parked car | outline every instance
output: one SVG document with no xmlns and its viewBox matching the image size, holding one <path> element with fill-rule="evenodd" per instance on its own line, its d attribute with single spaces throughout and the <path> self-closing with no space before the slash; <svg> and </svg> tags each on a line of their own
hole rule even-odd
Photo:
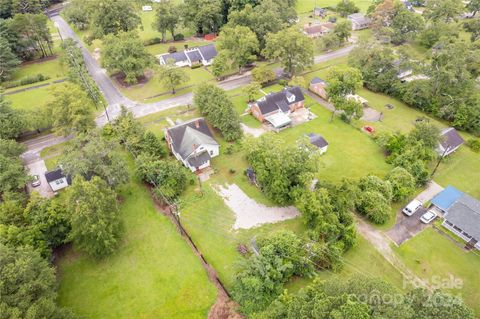
<svg viewBox="0 0 480 319">
<path fill-rule="evenodd" d="M 33 175 L 33 179 L 31 183 L 32 187 L 37 187 L 41 185 L 41 181 L 39 176 L 37 175 Z"/>
<path fill-rule="evenodd" d="M 422 203 L 421 202 L 417 200 L 414 200 L 410 202 L 402 211 L 405 215 L 410 216 L 414 214 L 422 205 Z"/>
<path fill-rule="evenodd" d="M 423 214 L 420 219 L 423 223 L 428 224 L 432 221 L 437 217 L 437 215 L 434 211 L 430 210 Z"/>
</svg>

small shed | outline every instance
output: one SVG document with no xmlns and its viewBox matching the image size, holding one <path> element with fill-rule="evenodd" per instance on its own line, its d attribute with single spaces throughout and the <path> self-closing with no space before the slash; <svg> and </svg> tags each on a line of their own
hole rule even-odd
<svg viewBox="0 0 480 319">
<path fill-rule="evenodd" d="M 317 147 L 319 151 L 320 154 L 324 154 L 327 151 L 329 143 L 328 145 L 328 143 L 322 136 L 318 134 L 310 133 L 308 136 L 311 144 Z"/>
<path fill-rule="evenodd" d="M 441 134 L 441 140 L 437 148 L 437 152 L 439 155 L 444 157 L 449 155 L 457 150 L 464 143 L 464 139 L 461 137 L 456 129 L 452 127 L 442 129 Z"/>
</svg>

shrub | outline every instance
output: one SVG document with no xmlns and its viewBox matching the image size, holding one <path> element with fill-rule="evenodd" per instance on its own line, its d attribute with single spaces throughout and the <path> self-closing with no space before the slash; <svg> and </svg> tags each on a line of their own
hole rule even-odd
<svg viewBox="0 0 480 319">
<path fill-rule="evenodd" d="M 51 78 L 42 74 L 38 74 L 36 75 L 28 76 L 16 81 L 5 83 L 4 86 L 6 88 L 12 88 L 16 87 L 35 83 L 43 81 L 50 79 Z"/>
<path fill-rule="evenodd" d="M 168 50 L 169 53 L 173 53 L 177 52 L 177 48 L 176 47 L 172 45 L 172 46 L 169 47 Z"/>
<path fill-rule="evenodd" d="M 155 38 L 148 39 L 144 41 L 144 46 L 148 46 L 161 43 L 162 42 L 161 38 L 157 37 L 153 37 Z"/>
<path fill-rule="evenodd" d="M 466 144 L 473 150 L 471 151 L 478 152 L 476 153 L 480 152 L 480 139 L 475 139 L 471 138 L 473 139 L 469 139 Z"/>
<path fill-rule="evenodd" d="M 184 40 L 184 35 L 180 33 L 178 35 L 177 33 L 174 37 L 174 41 L 180 41 Z"/>
</svg>

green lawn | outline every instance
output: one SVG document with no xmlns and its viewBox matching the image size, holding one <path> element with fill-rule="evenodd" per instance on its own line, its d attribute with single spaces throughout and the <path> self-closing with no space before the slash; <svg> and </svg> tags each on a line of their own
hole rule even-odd
<svg viewBox="0 0 480 319">
<path fill-rule="evenodd" d="M 298 14 L 312 12 L 315 6 L 323 8 L 324 7 L 335 7 L 339 2 L 339 0 L 297 0 L 296 10 Z M 366 12 L 368 8 L 372 3 L 372 0 L 354 0 L 355 4 L 359 7 L 361 12 Z"/>
<path fill-rule="evenodd" d="M 71 251 L 59 261 L 59 273 L 60 283 L 58 300 L 60 304 L 71 308 L 83 318 L 205 318 L 216 297 L 216 291 L 213 285 L 209 282 L 205 271 L 187 243 L 183 240 L 170 220 L 156 211 L 148 192 L 141 182 L 135 180 L 123 188 L 121 194 L 124 201 L 121 208 L 125 231 L 122 243 L 116 253 L 101 261 L 95 261 L 75 251 Z"/>
<path fill-rule="evenodd" d="M 480 288 L 480 276 L 478 276 L 478 269 L 480 269 L 480 254 L 478 252 L 465 252 L 449 240 L 439 234 L 433 228 L 427 228 L 422 232 L 403 244 L 399 247 L 394 247 L 395 250 L 408 266 L 420 277 L 427 280 L 449 280 L 451 276 L 463 280 L 463 288 L 459 290 L 455 289 L 449 291 L 455 295 L 459 294 L 466 302 L 467 304 L 475 310 L 477 316 L 480 316 Z"/>
<path fill-rule="evenodd" d="M 67 67 L 61 63 L 60 58 L 61 57 L 57 57 L 53 59 L 48 59 L 44 61 L 38 61 L 25 63 L 19 66 L 19 67 L 12 77 L 12 81 L 20 80 L 28 76 L 33 76 L 39 74 L 50 77 L 50 79 L 44 82 L 50 82 L 56 79 L 65 77 L 67 71 Z M 43 82 L 38 82 L 31 85 L 37 85 Z M 11 89 L 14 90 L 20 88 L 18 87 Z M 21 87 L 26 87 L 25 85 Z"/>
<path fill-rule="evenodd" d="M 51 98 L 50 91 L 50 87 L 43 87 L 9 95 L 5 95 L 6 99 L 12 102 L 12 107 L 16 109 L 27 110 L 33 110 L 38 108 L 42 108 Z"/>
</svg>

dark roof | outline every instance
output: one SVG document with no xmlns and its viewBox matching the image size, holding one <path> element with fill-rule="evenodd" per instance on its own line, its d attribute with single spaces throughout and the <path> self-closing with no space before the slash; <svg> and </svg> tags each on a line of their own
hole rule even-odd
<svg viewBox="0 0 480 319">
<path fill-rule="evenodd" d="M 471 236 L 477 240 L 480 240 L 480 201 L 466 194 L 464 194 L 449 208 L 447 213 L 444 218 L 449 222 L 460 228 Z"/>
<path fill-rule="evenodd" d="M 456 148 L 464 143 L 464 139 L 459 135 L 455 128 L 451 127 L 443 130 L 442 129 L 441 135 L 443 139 L 440 143 L 445 150 L 448 147 L 452 148 Z"/>
<path fill-rule="evenodd" d="M 169 59 L 173 59 L 176 62 L 186 61 L 188 59 L 183 51 L 180 52 L 176 52 L 163 55 L 162 56 L 162 57 L 166 63 Z"/>
<path fill-rule="evenodd" d="M 310 139 L 310 143 L 318 147 L 318 148 L 322 148 L 329 145 L 327 141 L 320 135 L 312 133 L 308 134 L 308 135 Z"/>
<path fill-rule="evenodd" d="M 284 112 L 288 112 L 290 104 L 296 103 L 305 99 L 303 93 L 299 87 L 291 87 L 275 93 L 271 93 L 265 96 L 261 99 L 257 101 L 257 103 L 263 115 L 276 111 L 280 109 Z M 296 99 L 292 102 L 288 101 L 288 97 L 293 97 Z"/>
<path fill-rule="evenodd" d="M 193 167 L 200 167 L 211 159 L 210 154 L 209 156 L 208 152 L 204 151 L 205 152 L 202 152 L 193 156 L 190 156 L 188 159 L 188 163 Z"/>
<path fill-rule="evenodd" d="M 213 44 L 209 44 L 209 45 L 198 47 L 198 49 L 205 60 L 210 60 L 216 57 L 217 56 L 217 52 L 214 45 Z"/>
<path fill-rule="evenodd" d="M 66 177 L 67 178 L 67 182 L 70 186 L 71 182 L 71 177 L 70 175 L 66 176 L 63 173 L 62 169 L 61 168 L 57 168 L 53 170 L 45 173 L 45 177 L 48 183 L 61 179 Z"/>
<path fill-rule="evenodd" d="M 175 152 L 179 154 L 184 159 L 188 158 L 193 153 L 197 146 L 204 144 L 209 144 L 218 145 L 206 123 L 205 118 L 197 118 L 188 122 L 182 123 L 167 129 L 168 134 L 172 140 L 172 146 Z"/>
<path fill-rule="evenodd" d="M 454 187 L 449 185 L 442 191 L 435 196 L 432 200 L 432 204 L 444 211 L 447 211 L 463 194 L 464 193 Z"/>
<path fill-rule="evenodd" d="M 313 84 L 326 84 L 326 81 L 323 80 L 317 77 L 314 77 L 311 81 L 310 83 Z"/>
<path fill-rule="evenodd" d="M 192 51 L 185 51 L 186 54 L 190 60 L 190 61 L 195 62 L 200 61 L 202 60 L 202 56 L 200 54 L 198 50 L 194 50 Z"/>
</svg>

